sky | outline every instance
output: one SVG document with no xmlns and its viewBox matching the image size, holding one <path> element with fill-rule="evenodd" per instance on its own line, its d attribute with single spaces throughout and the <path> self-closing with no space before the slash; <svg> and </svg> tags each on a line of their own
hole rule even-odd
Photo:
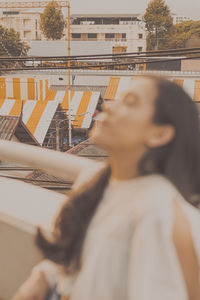
<svg viewBox="0 0 200 300">
<path fill-rule="evenodd" d="M 73 14 L 80 13 L 136 13 L 144 13 L 146 7 L 149 1 L 150 0 L 71 0 L 71 9 Z M 194 18 L 195 19 L 200 19 L 200 0 L 166 0 L 166 2 L 169 6 L 172 12 L 182 15 Z M 31 0 L 24 0 L 29 1 Z M 11 0 L 9 1 L 15 1 Z M 19 0 L 17 1 L 23 1 Z"/>
<path fill-rule="evenodd" d="M 71 0 L 72 13 L 112 13 L 110 12 L 117 13 L 143 13 L 148 4 L 149 0 Z M 169 6 L 172 12 L 197 19 L 200 19 L 200 0 L 166 0 L 166 2 Z"/>
</svg>

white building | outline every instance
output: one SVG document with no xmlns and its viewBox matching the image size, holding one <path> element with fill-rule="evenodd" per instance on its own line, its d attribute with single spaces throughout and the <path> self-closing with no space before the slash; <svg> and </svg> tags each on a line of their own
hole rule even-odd
<svg viewBox="0 0 200 300">
<path fill-rule="evenodd" d="M 173 23 L 176 24 L 178 24 L 182 22 L 191 20 L 191 18 L 185 16 L 174 14 L 172 14 L 173 19 Z"/>
<path fill-rule="evenodd" d="M 72 41 L 97 42 L 108 42 L 112 43 L 112 53 L 131 52 L 140 52 L 146 50 L 146 32 L 144 24 L 141 20 L 141 16 L 138 14 L 103 14 L 99 15 L 92 14 L 88 15 L 71 15 L 71 37 Z M 0 20 L 0 25 L 1 25 L 7 28 L 13 28 L 20 33 L 20 38 L 27 43 L 34 40 L 46 40 L 40 30 L 39 25 L 41 11 L 37 12 L 24 10 L 11 10 L 7 10 L 1 11 Z M 65 28 L 63 40 L 67 40 L 67 28 Z M 86 43 L 88 47 L 92 45 Z"/>
<path fill-rule="evenodd" d="M 126 52 L 140 52 L 146 50 L 146 32 L 144 24 L 141 20 L 140 14 L 90 14 L 88 15 L 72 15 L 71 28 L 72 41 L 97 41 L 95 42 L 104 41 L 111 41 L 113 46 L 113 53 Z"/>
<path fill-rule="evenodd" d="M 44 38 L 40 30 L 39 26 L 40 12 L 36 12 L 24 10 L 18 10 L 14 9 L 16 10 L 6 10 L 1 12 L 0 19 L 0 25 L 1 25 L 9 29 L 13 28 L 18 32 L 19 32 L 21 40 L 28 42 L 32 40 L 39 40 Z"/>
</svg>

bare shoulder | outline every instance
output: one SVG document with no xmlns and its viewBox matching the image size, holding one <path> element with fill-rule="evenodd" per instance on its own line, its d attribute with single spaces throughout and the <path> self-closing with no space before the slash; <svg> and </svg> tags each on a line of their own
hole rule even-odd
<svg viewBox="0 0 200 300">
<path fill-rule="evenodd" d="M 197 254 L 194 245 L 191 229 L 190 223 L 181 206 L 175 199 L 173 202 L 174 223 L 173 224 L 173 240 L 179 260 L 185 282 L 187 287 L 189 298 L 191 300 L 195 300 L 200 299 L 200 291 L 199 268 L 199 264 Z"/>
</svg>

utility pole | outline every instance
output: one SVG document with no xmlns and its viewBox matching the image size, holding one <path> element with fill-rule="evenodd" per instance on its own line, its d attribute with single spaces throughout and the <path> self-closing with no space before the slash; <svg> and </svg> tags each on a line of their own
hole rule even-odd
<svg viewBox="0 0 200 300">
<path fill-rule="evenodd" d="M 89 112 L 84 113 L 80 114 L 72 115 L 71 113 L 71 109 L 69 104 L 68 115 L 68 145 L 71 149 L 73 147 L 72 142 L 72 117 L 75 116 L 83 116 L 89 113 Z"/>
<path fill-rule="evenodd" d="M 70 14 L 70 3 L 69 1 L 68 10 L 68 89 L 70 94 L 71 83 L 70 80 L 71 82 L 70 76 L 71 78 L 71 71 L 70 66 L 71 68 L 71 62 L 69 58 L 70 58 L 71 52 L 71 47 L 70 43 L 71 39 L 71 32 L 70 27 L 71 23 L 70 18 L 71 17 Z"/>
<path fill-rule="evenodd" d="M 59 117 L 60 116 L 56 115 L 56 121 L 55 119 L 56 125 L 56 150 L 59 151 L 60 149 L 60 144 L 59 146 L 60 140 L 59 125 L 60 125 L 59 122 Z"/>
<path fill-rule="evenodd" d="M 72 118 L 70 105 L 69 104 L 68 117 L 68 145 L 71 149 L 72 145 Z"/>
</svg>

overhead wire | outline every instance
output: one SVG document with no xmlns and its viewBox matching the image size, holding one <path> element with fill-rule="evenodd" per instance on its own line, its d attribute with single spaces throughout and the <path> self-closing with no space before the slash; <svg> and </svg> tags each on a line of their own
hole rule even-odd
<svg viewBox="0 0 200 300">
<path fill-rule="evenodd" d="M 129 52 L 114 54 L 115 53 L 109 54 L 96 54 L 68 56 L 29 56 L 13 57 L 15 56 L 9 57 L 0 57 L 0 61 L 6 61 L 4 60 L 15 61 L 37 61 L 46 60 L 44 61 L 53 60 L 68 60 L 87 59 L 92 59 L 93 58 L 100 59 L 108 57 L 117 58 L 122 58 L 132 56 L 141 57 L 142 55 L 147 56 L 155 54 L 164 54 L 166 55 L 171 54 L 169 55 L 176 54 L 191 54 L 196 53 L 200 51 L 200 47 L 196 47 L 194 48 L 183 48 L 175 49 L 146 51 Z"/>
<path fill-rule="evenodd" d="M 33 66 L 13 68 L 14 67 L 8 68 L 0 68 L 1 72 L 11 71 L 34 70 L 52 70 L 57 69 L 55 70 L 70 69 L 87 69 L 107 67 L 123 66 L 127 66 L 131 64 L 131 63 L 138 64 L 150 63 L 175 61 L 179 60 L 198 59 L 200 58 L 200 56 L 194 56 L 196 54 L 200 54 L 200 48 L 196 47 L 194 48 L 185 48 L 164 50 L 152 51 L 138 52 L 115 54 L 82 55 L 78 56 L 63 56 L 41 57 L 12 57 L 6 58 L 1 57 L 0 61 L 5 60 L 10 60 L 17 61 L 15 60 L 24 61 L 28 61 L 32 60 L 34 64 L 34 61 L 41 61 L 39 62 L 46 61 L 58 61 L 56 60 L 62 61 L 75 60 L 77 63 L 77 58 L 84 60 L 89 59 L 87 60 L 109 59 L 109 58 L 116 59 L 139 59 L 146 58 L 148 61 L 118 62 L 110 62 L 106 63 L 102 61 L 100 65 L 96 64 L 92 65 L 92 64 L 86 66 L 82 65 L 74 66 L 43 66 L 45 65 L 39 66 Z M 187 57 L 177 57 L 171 56 L 170 59 L 168 58 L 156 60 L 150 60 L 156 56 L 163 57 L 164 53 L 166 55 L 176 55 L 180 54 L 185 55 L 194 55 Z"/>
<path fill-rule="evenodd" d="M 112 63 L 104 63 L 100 65 L 95 65 L 97 64 L 85 66 L 69 66 L 71 67 L 65 66 L 52 66 L 48 67 L 46 66 L 42 67 L 38 66 L 34 67 L 12 68 L 0 68 L 0 72 L 17 71 L 22 71 L 39 70 L 37 71 L 44 70 L 69 70 L 67 69 L 75 70 L 84 69 L 88 70 L 93 68 L 96 69 L 100 69 L 104 67 L 126 66 L 128 66 L 132 64 L 138 65 L 142 64 L 141 65 L 148 63 L 148 64 L 164 62 L 169 62 L 183 60 L 200 59 L 200 55 L 198 56 L 178 58 L 175 57 L 171 59 L 162 59 L 155 61 L 157 60 L 141 61 L 126 62 L 118 63 L 120 62 Z"/>
</svg>

